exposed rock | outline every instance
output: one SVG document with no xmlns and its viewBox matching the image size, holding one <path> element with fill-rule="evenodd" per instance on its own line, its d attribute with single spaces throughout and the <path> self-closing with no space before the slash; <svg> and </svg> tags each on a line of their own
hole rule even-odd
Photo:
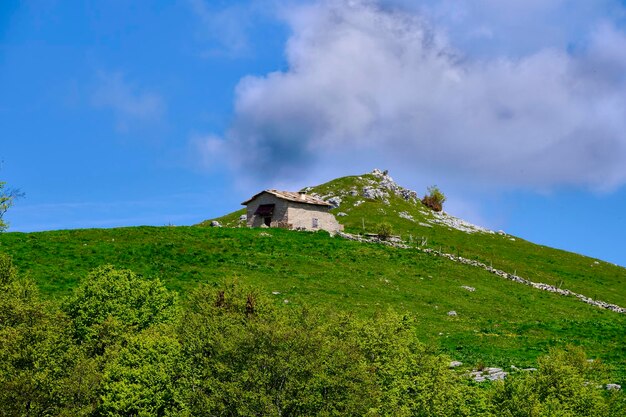
<svg viewBox="0 0 626 417">
<path fill-rule="evenodd" d="M 606 384 L 605 388 L 608 390 L 621 390 L 621 386 L 622 385 L 616 384 L 610 383 L 612 384 Z"/>
<path fill-rule="evenodd" d="M 493 381 L 498 380 L 502 380 L 506 377 L 507 373 L 503 371 L 495 373 L 491 374 L 490 373 L 487 377 L 488 379 Z"/>
<path fill-rule="evenodd" d="M 336 216 L 341 217 L 347 216 L 347 213 L 343 212 L 338 212 L 336 215 Z"/>
<path fill-rule="evenodd" d="M 351 189 L 353 190 L 350 190 L 349 194 L 352 196 L 358 196 L 358 191 L 355 189 Z"/>
<path fill-rule="evenodd" d="M 441 224 L 449 227 L 455 229 L 468 233 L 474 233 L 478 232 L 487 233 L 493 234 L 494 232 L 488 229 L 473 224 L 456 217 L 451 216 L 444 212 L 432 212 L 434 219 L 430 222 Z"/>
<path fill-rule="evenodd" d="M 491 381 L 502 380 L 509 374 L 500 368 L 485 368 L 481 371 L 477 370 L 473 370 L 473 371 L 469 373 L 470 378 L 477 382 L 483 382 L 487 380 Z"/>
<path fill-rule="evenodd" d="M 211 220 L 210 226 L 213 227 L 222 227 L 220 223 L 218 221 L 214 220 L 212 222 Z"/>
<path fill-rule="evenodd" d="M 451 368 L 457 367 L 462 365 L 463 363 L 459 361 L 451 361 L 449 365 L 450 369 Z"/>
<path fill-rule="evenodd" d="M 402 187 L 395 182 L 392 177 L 388 175 L 388 170 L 382 171 L 378 169 L 374 169 L 371 173 L 376 178 L 380 179 L 379 183 L 379 187 L 392 193 L 402 198 L 407 201 L 417 201 L 418 197 L 416 192 Z"/>
<path fill-rule="evenodd" d="M 416 201 L 418 200 L 418 196 L 416 192 L 412 190 L 401 188 L 399 191 L 400 195 L 406 200 L 408 201 L 412 200 Z"/>
<path fill-rule="evenodd" d="M 239 218 L 239 221 L 247 221 L 247 215 L 243 214 L 245 215 L 241 215 Z"/>
<path fill-rule="evenodd" d="M 331 207 L 333 208 L 338 208 L 340 205 L 342 201 L 343 200 L 339 197 L 335 196 L 335 197 L 330 198 L 327 200 L 326 201 L 333 206 Z"/>
<path fill-rule="evenodd" d="M 365 202 L 363 200 L 359 200 L 354 203 L 354 207 L 357 207 L 363 203 Z"/>
<path fill-rule="evenodd" d="M 470 286 L 461 286 L 461 288 L 468 290 L 466 291 L 474 292 L 475 290 L 475 288 Z"/>
<path fill-rule="evenodd" d="M 412 221 L 415 221 L 412 215 L 407 212 L 401 212 L 397 215 L 399 215 L 399 217 Z"/>
<path fill-rule="evenodd" d="M 377 188 L 375 188 L 371 186 L 365 186 L 362 190 L 362 196 L 368 199 L 374 200 L 377 199 L 383 199 L 389 197 L 389 194 Z"/>
<path fill-rule="evenodd" d="M 451 311 L 450 311 L 446 314 L 449 316 L 457 316 L 457 312 L 453 310 Z"/>
</svg>

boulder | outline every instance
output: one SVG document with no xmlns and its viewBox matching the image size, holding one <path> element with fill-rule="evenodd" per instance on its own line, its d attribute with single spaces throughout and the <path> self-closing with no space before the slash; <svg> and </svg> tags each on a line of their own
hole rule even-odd
<svg viewBox="0 0 626 417">
<path fill-rule="evenodd" d="M 342 201 L 343 200 L 339 197 L 335 196 L 328 199 L 327 202 L 332 205 L 332 208 L 338 208 L 340 205 Z"/>
</svg>

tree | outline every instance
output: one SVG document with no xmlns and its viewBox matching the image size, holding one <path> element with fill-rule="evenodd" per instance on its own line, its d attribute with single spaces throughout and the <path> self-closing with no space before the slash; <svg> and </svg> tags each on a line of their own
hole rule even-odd
<svg viewBox="0 0 626 417">
<path fill-rule="evenodd" d="M 128 330 L 141 331 L 155 324 L 172 321 L 176 317 L 177 311 L 177 294 L 168 290 L 158 279 L 150 280 L 142 277 L 129 270 L 117 269 L 110 265 L 98 268 L 91 272 L 65 304 L 64 309 L 73 322 L 75 335 L 78 342 L 91 344 L 95 353 L 102 353 L 106 347 L 106 340 L 113 341 L 117 339 L 116 335 L 123 334 Z"/>
<path fill-rule="evenodd" d="M 9 256 L 0 254 L 0 417 L 24 415 L 60 415 L 62 408 L 66 407 L 72 411 L 69 415 L 78 416 L 89 410 L 89 403 L 93 395 L 76 395 L 83 393 L 89 394 L 89 390 L 85 388 L 87 379 L 84 371 L 79 385 L 72 383 L 70 376 L 77 372 L 77 363 L 81 359 L 81 355 L 72 342 L 67 320 L 52 303 L 40 299 L 36 285 L 32 280 L 18 275 Z M 80 386 L 80 391 L 75 387 Z"/>
<path fill-rule="evenodd" d="M 422 198 L 422 203 L 434 211 L 439 212 L 443 210 L 443 204 L 446 200 L 445 196 L 436 185 L 434 185 L 427 188 L 427 194 Z"/>
<path fill-rule="evenodd" d="M 7 229 L 8 225 L 3 219 L 4 215 L 13 204 L 15 200 L 25 195 L 19 189 L 9 189 L 5 188 L 6 184 L 5 182 L 0 181 L 0 232 Z"/>
</svg>

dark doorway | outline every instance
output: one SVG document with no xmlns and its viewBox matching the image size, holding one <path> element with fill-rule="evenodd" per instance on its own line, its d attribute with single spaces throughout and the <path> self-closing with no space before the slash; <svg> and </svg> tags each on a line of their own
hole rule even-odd
<svg viewBox="0 0 626 417">
<path fill-rule="evenodd" d="M 271 224 L 271 217 L 264 217 L 264 224 L 269 227 Z"/>
</svg>

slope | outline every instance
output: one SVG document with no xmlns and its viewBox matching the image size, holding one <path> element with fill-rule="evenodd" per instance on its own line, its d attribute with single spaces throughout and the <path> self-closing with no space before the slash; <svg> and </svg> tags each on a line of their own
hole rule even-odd
<svg viewBox="0 0 626 417">
<path fill-rule="evenodd" d="M 626 269 L 606 262 L 569 252 L 531 243 L 523 239 L 500 232 L 494 232 L 468 223 L 445 213 L 435 213 L 423 205 L 415 192 L 401 187 L 385 172 L 375 169 L 370 173 L 358 176 L 342 177 L 317 186 L 304 188 L 307 192 L 317 195 L 337 205 L 332 211 L 346 228 L 347 233 L 376 233 L 382 222 L 390 224 L 394 233 L 404 241 L 422 245 L 426 247 L 480 261 L 501 270 L 516 274 L 536 282 L 542 282 L 584 294 L 589 297 L 620 305 L 626 308 Z M 228 226 L 242 225 L 239 218 L 245 211 L 239 210 L 216 220 Z M 209 220 L 200 225 L 209 225 Z"/>
<path fill-rule="evenodd" d="M 405 250 L 330 237 L 327 233 L 304 233 L 275 229 L 172 227 L 137 227 L 133 228 L 75 230 L 32 233 L 9 233 L 0 235 L 0 251 L 10 254 L 21 272 L 35 279 L 48 297 L 60 301 L 94 266 L 112 264 L 152 277 L 159 277 L 169 286 L 184 293 L 201 282 L 219 285 L 226 280 L 238 280 L 272 296 L 284 308 L 304 304 L 349 311 L 361 316 L 389 308 L 418 317 L 416 330 L 421 339 L 471 366 L 481 363 L 497 366 L 532 366 L 536 356 L 551 347 L 571 343 L 583 346 L 591 357 L 602 359 L 616 370 L 614 382 L 624 382 L 626 378 L 624 332 L 626 316 L 586 305 L 574 299 L 540 291 L 498 278 L 482 270 L 409 249 Z"/>
</svg>

